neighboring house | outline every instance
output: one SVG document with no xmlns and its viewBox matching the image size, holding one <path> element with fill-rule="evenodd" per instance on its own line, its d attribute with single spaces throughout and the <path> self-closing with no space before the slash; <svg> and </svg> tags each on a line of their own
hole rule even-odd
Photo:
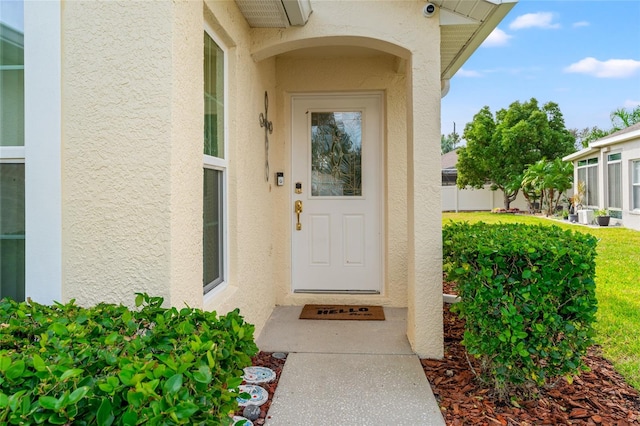
<svg viewBox="0 0 640 426">
<path fill-rule="evenodd" d="M 583 207 L 591 209 L 608 209 L 613 222 L 621 223 L 626 227 L 640 230 L 640 122 L 627 128 L 590 143 L 588 147 L 563 158 L 563 160 L 574 162 L 574 193 L 576 182 L 584 181 L 586 192 Z"/>
<path fill-rule="evenodd" d="M 451 151 L 441 156 L 442 177 L 441 198 L 442 211 L 489 211 L 495 208 L 504 208 L 503 194 L 500 190 L 494 191 L 490 190 L 490 185 L 486 185 L 481 189 L 476 189 L 470 188 L 460 189 L 456 186 L 457 174 L 457 151 Z M 511 208 L 517 208 L 526 212 L 528 208 L 526 200 L 520 191 L 515 199 L 510 205 Z"/>
<path fill-rule="evenodd" d="M 163 297 L 168 305 L 197 307 L 222 313 L 238 307 L 260 333 L 274 306 L 313 303 L 374 304 L 408 308 L 407 334 L 416 354 L 431 357 L 443 356 L 442 324 L 440 186 L 438 155 L 440 144 L 440 98 L 446 93 L 450 79 L 515 4 L 511 1 L 467 0 L 433 0 L 434 8 L 424 13 L 425 1 L 196 1 L 49 1 L 2 2 L 2 83 L 0 159 L 1 294 L 47 303 L 74 300 L 81 305 L 109 302 L 132 304 L 135 291 Z"/>
</svg>

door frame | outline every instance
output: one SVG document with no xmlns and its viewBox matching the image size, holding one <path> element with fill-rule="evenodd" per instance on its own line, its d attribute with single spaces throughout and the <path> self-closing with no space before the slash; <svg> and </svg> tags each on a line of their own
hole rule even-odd
<svg viewBox="0 0 640 426">
<path fill-rule="evenodd" d="M 289 110 L 289 122 L 287 128 L 289 135 L 289 168 L 291 177 L 288 187 L 288 201 L 287 210 L 289 214 L 288 226 L 289 231 L 290 267 L 290 281 L 289 290 L 290 294 L 341 294 L 385 296 L 386 290 L 386 257 L 387 235 L 385 208 L 387 199 L 386 186 L 387 181 L 385 152 L 387 144 L 386 135 L 386 127 L 385 93 L 383 90 L 370 91 L 316 92 L 310 91 L 289 93 L 287 101 Z M 376 166 L 380 172 L 378 186 L 379 195 L 377 208 L 379 220 L 378 225 L 380 234 L 378 258 L 380 269 L 377 284 L 380 291 L 350 291 L 324 290 L 296 292 L 294 287 L 293 230 L 295 223 L 294 215 L 291 214 L 294 196 L 293 187 L 295 183 L 293 178 L 294 160 L 293 156 L 294 146 L 293 138 L 294 114 L 293 103 L 295 99 L 313 98 L 318 99 L 337 98 L 362 97 L 364 96 L 378 99 L 380 119 L 378 127 L 380 138 L 378 149 L 378 160 Z"/>
</svg>

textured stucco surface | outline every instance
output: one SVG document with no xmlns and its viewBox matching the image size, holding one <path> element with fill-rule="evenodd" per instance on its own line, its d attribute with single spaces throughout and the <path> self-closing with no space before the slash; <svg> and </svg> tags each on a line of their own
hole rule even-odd
<svg viewBox="0 0 640 426">
<path fill-rule="evenodd" d="M 131 303 L 136 290 L 162 296 L 173 306 L 188 305 L 223 312 L 236 308 L 261 330 L 275 304 L 347 300 L 343 297 L 294 296 L 290 294 L 290 195 L 286 185 L 278 188 L 273 182 L 275 171 L 284 171 L 287 185 L 290 169 L 290 94 L 295 92 L 358 91 L 383 91 L 386 112 L 384 206 L 385 281 L 383 295 L 352 298 L 348 302 L 409 306 L 408 336 L 418 355 L 442 356 L 439 125 L 440 116 L 439 21 L 422 17 L 423 1 L 313 2 L 314 12 L 307 26 L 285 29 L 250 29 L 233 1 L 206 1 L 119 2 L 67 1 L 63 8 L 63 297 L 85 305 L 103 301 Z M 202 29 L 206 22 L 228 53 L 228 171 L 227 175 L 228 281 L 213 294 L 202 296 Z M 326 58 L 277 54 L 309 46 L 360 46 L 380 51 L 374 54 Z M 264 132 L 257 119 L 264 110 L 264 91 L 270 93 L 269 118 L 275 124 L 270 139 L 270 183 L 264 180 Z"/>
<path fill-rule="evenodd" d="M 282 112 L 282 127 L 288 132 L 289 94 L 297 92 L 364 90 L 384 90 L 386 97 L 385 198 L 386 242 L 384 295 L 380 296 L 294 295 L 290 293 L 290 264 L 274 280 L 278 286 L 277 300 L 279 304 L 324 303 L 379 303 L 391 306 L 408 306 L 409 313 L 407 333 L 413 348 L 419 355 L 439 358 L 443 355 L 442 338 L 440 184 L 440 79 L 439 28 L 437 19 L 425 19 L 421 13 L 423 2 L 315 2 L 313 15 L 305 27 L 288 30 L 253 29 L 253 55 L 258 59 L 284 53 L 289 49 L 313 48 L 323 44 L 331 46 L 357 46 L 380 50 L 381 54 L 375 57 L 308 58 L 308 53 L 286 55 L 277 59 L 277 85 Z M 290 236 L 287 211 L 292 203 L 288 193 L 280 194 L 279 210 L 278 235 Z M 290 136 L 286 132 L 282 141 L 277 144 L 285 159 L 290 149 Z M 290 257 L 289 246 L 279 247 L 278 254 L 286 264 Z M 282 166 L 285 170 L 289 165 L 286 160 Z"/>
<path fill-rule="evenodd" d="M 170 222 L 172 89 L 173 84 L 171 40 L 172 34 L 172 3 L 75 1 L 65 3 L 62 11 L 63 81 L 62 115 L 63 129 L 63 298 L 75 298 L 79 304 L 93 304 L 101 301 L 131 303 L 137 290 L 168 298 L 172 249 Z"/>
<path fill-rule="evenodd" d="M 382 137 L 383 147 L 383 159 L 385 180 L 380 188 L 384 195 L 382 231 L 385 266 L 385 276 L 383 280 L 383 291 L 381 295 L 318 295 L 292 294 L 290 268 L 281 271 L 275 281 L 278 285 L 277 302 L 283 305 L 298 305 L 306 303 L 369 303 L 400 307 L 406 307 L 406 249 L 406 184 L 406 118 L 405 75 L 395 72 L 395 59 L 391 55 L 381 54 L 360 58 L 339 57 L 325 58 L 312 58 L 286 57 L 277 59 L 277 74 L 279 101 L 285 108 L 286 112 L 279 115 L 283 127 L 289 128 L 291 93 L 308 92 L 382 91 L 384 95 L 384 109 L 388 124 Z M 283 191 L 277 205 L 280 233 L 291 238 L 290 216 L 291 196 L 290 191 Z M 291 139 L 286 137 L 284 143 L 277 145 L 282 152 L 283 166 L 291 175 L 289 156 Z M 290 262 L 290 245 L 284 245 L 279 252 L 283 262 Z"/>
<path fill-rule="evenodd" d="M 273 143 L 283 129 L 275 125 L 278 113 L 275 100 L 275 59 L 257 63 L 251 58 L 249 49 L 251 41 L 249 27 L 233 2 L 206 1 L 204 19 L 228 48 L 229 119 L 228 124 L 229 145 L 228 200 L 229 279 L 227 287 L 212 297 L 205 296 L 204 308 L 223 313 L 238 307 L 246 320 L 256 325 L 258 333 L 268 318 L 275 303 L 275 295 L 273 279 L 274 270 L 283 266 L 274 261 L 274 246 L 282 243 L 281 239 L 273 240 L 273 212 L 274 194 L 280 189 L 274 185 L 275 155 L 270 148 L 270 178 L 268 184 L 264 177 L 265 164 L 264 129 L 259 126 L 259 114 L 264 112 L 264 92 L 268 91 L 269 101 L 268 119 L 274 122 L 273 134 L 268 136 Z"/>
</svg>

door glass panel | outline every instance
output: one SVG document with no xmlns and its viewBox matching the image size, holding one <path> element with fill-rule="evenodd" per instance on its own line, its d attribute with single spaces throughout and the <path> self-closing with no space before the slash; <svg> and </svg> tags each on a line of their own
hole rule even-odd
<svg viewBox="0 0 640 426">
<path fill-rule="evenodd" d="M 311 112 L 311 196 L 362 196 L 362 111 L 352 112 Z"/>
<path fill-rule="evenodd" d="M 9 297 L 18 301 L 23 301 L 25 297 L 25 211 L 24 164 L 14 164 L 0 163 L 0 298 Z"/>
</svg>

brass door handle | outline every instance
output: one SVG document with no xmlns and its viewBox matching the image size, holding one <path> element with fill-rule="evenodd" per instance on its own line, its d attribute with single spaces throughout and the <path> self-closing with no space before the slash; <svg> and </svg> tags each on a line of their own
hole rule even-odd
<svg viewBox="0 0 640 426">
<path fill-rule="evenodd" d="M 294 204 L 294 210 L 297 216 L 296 230 L 301 231 L 302 227 L 300 220 L 300 213 L 302 213 L 303 209 L 303 204 L 301 200 L 296 200 Z"/>
</svg>

